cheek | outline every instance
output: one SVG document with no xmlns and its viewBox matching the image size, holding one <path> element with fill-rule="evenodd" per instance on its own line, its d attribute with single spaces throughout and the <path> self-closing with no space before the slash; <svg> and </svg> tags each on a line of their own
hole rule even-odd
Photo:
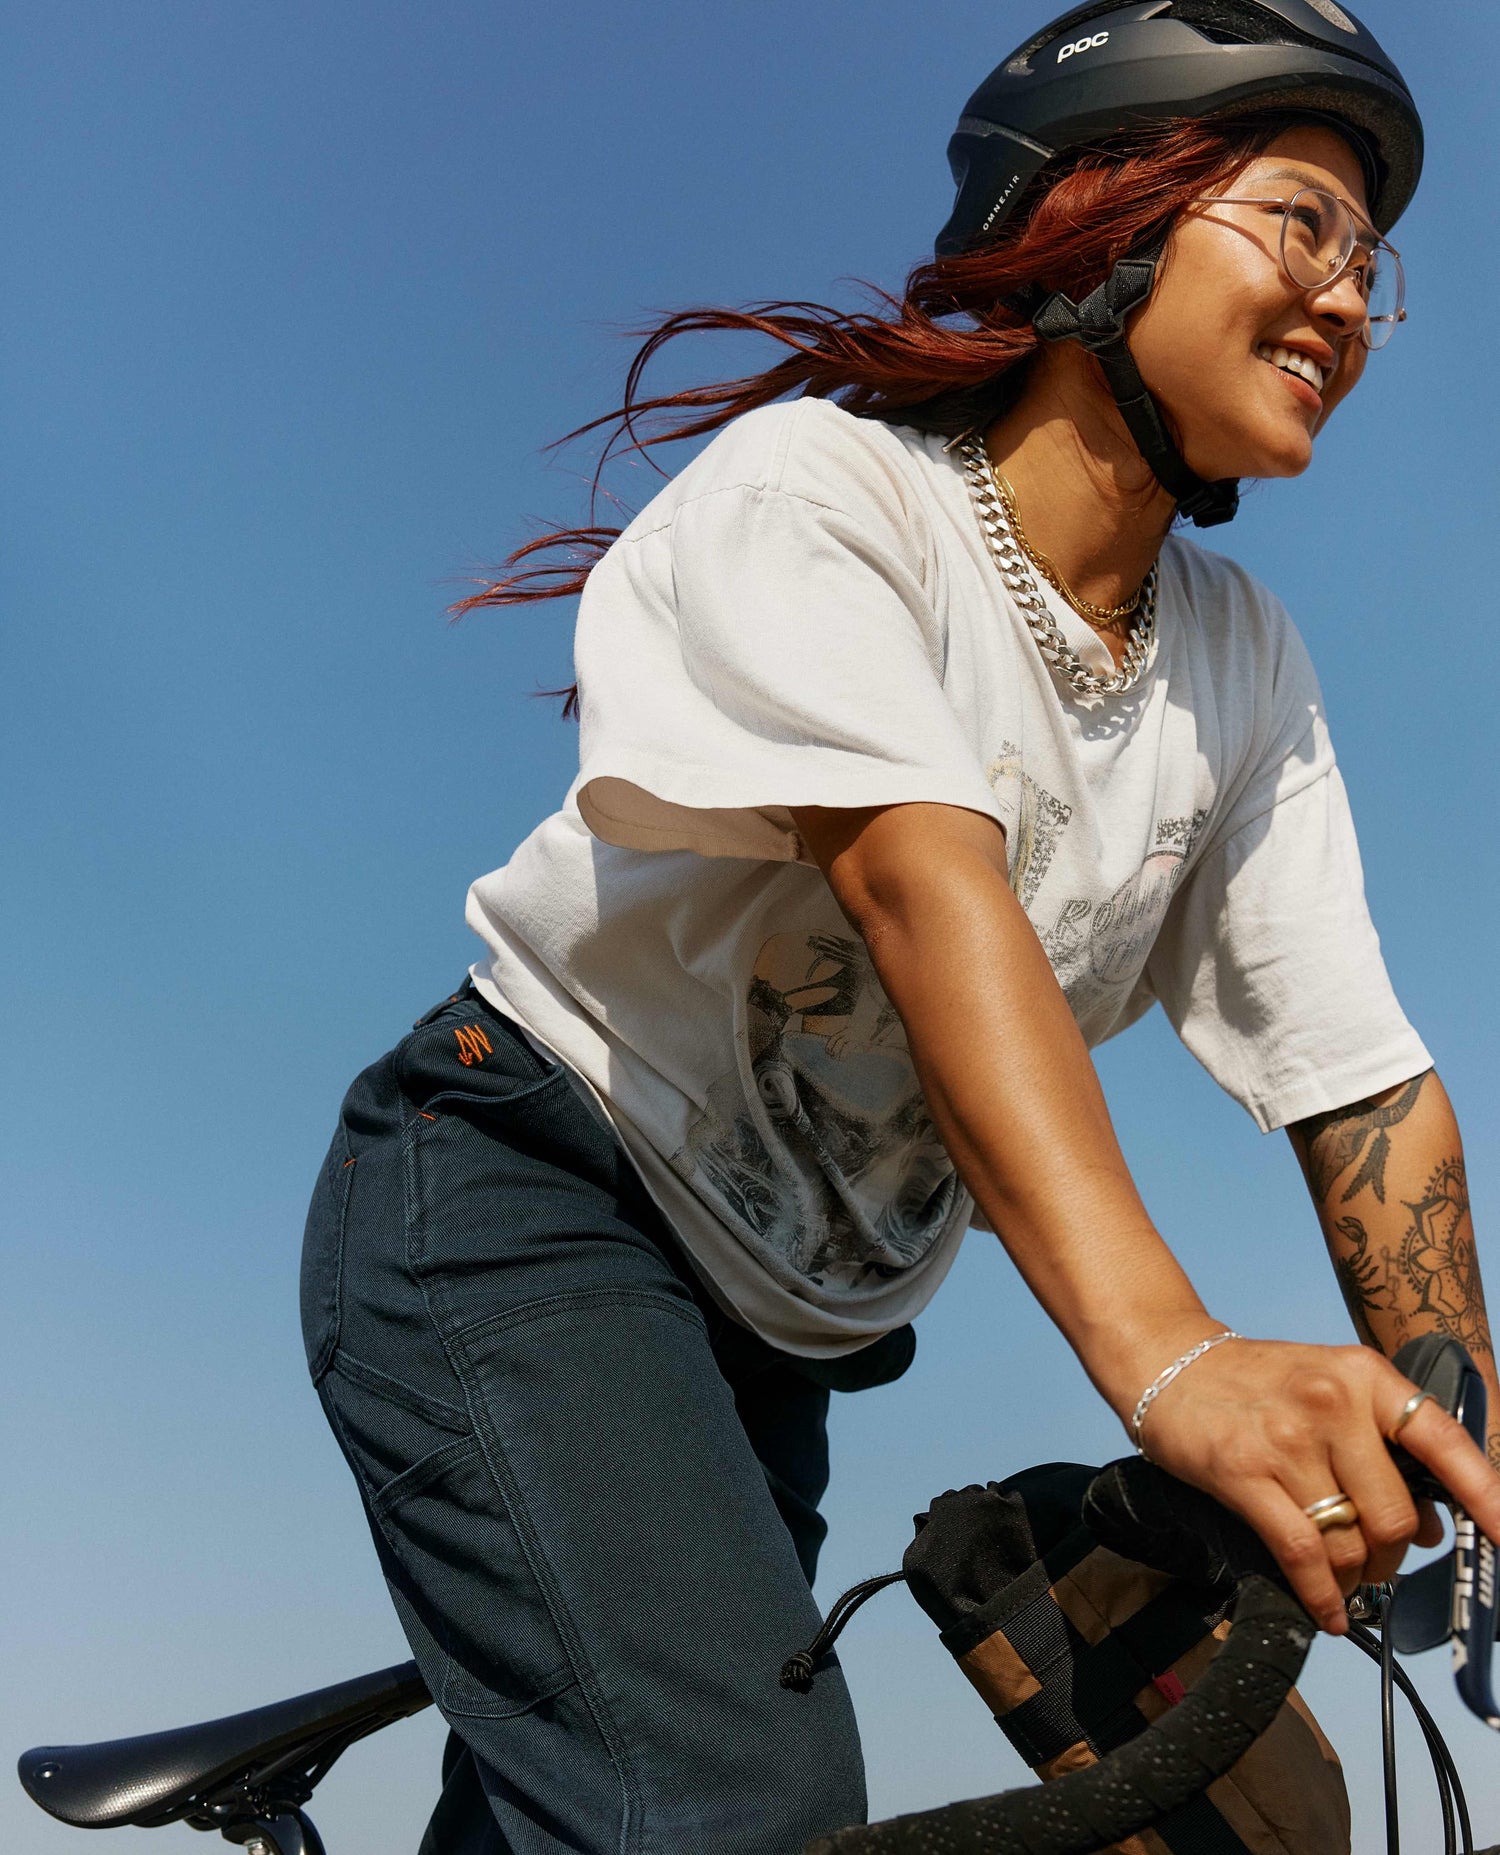
<svg viewBox="0 0 1500 1855">
<path fill-rule="evenodd" d="M 1175 292 L 1153 297 L 1141 310 L 1129 332 L 1131 351 L 1148 388 L 1180 419 L 1209 386 L 1210 364 L 1214 343 L 1201 318 L 1179 313 L 1181 299 Z"/>
<path fill-rule="evenodd" d="M 1199 414 L 1221 417 L 1226 401 L 1243 388 L 1243 368 L 1253 355 L 1257 333 L 1282 305 L 1274 285 L 1268 290 L 1264 255 L 1240 241 L 1213 240 L 1194 227 L 1197 237 L 1185 232 L 1159 285 L 1140 313 L 1131 332 L 1131 345 L 1149 385 L 1154 383 L 1180 422 Z"/>
</svg>

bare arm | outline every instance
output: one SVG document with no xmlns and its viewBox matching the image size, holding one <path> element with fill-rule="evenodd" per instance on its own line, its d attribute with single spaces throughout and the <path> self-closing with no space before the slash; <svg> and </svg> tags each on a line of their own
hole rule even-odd
<svg viewBox="0 0 1500 1855">
<path fill-rule="evenodd" d="M 1004 833 L 988 819 L 955 808 L 920 804 L 870 813 L 800 811 L 797 828 L 826 871 L 838 901 L 866 942 L 885 990 L 906 1028 L 908 1045 L 937 1129 L 977 1202 L 1029 1284 L 1117 1415 L 1127 1417 L 1142 1388 L 1171 1358 L 1224 1325 L 1211 1317 L 1154 1227 L 1125 1165 L 1088 1052 L 1030 923 L 1007 885 Z"/>
<path fill-rule="evenodd" d="M 1088 1053 L 1039 942 L 1007 882 L 1004 835 L 993 821 L 956 807 L 916 804 L 866 810 L 797 809 L 795 825 L 870 954 L 887 996 L 901 1018 L 930 1113 L 958 1169 L 1026 1280 L 1122 1422 L 1143 1389 L 1175 1356 L 1225 1324 L 1210 1317 L 1145 1210 L 1121 1155 Z M 1316 1347 L 1255 1340 L 1216 1347 L 1153 1404 L 1146 1437 L 1154 1458 L 1233 1508 L 1261 1533 L 1309 1611 L 1333 1632 L 1345 1628 L 1340 1590 L 1391 1576 L 1418 1527 L 1418 1515 L 1384 1443 L 1410 1388 L 1389 1363 L 1362 1347 Z M 1403 1431 L 1403 1441 L 1463 1501 L 1485 1532 L 1500 1538 L 1500 1483 L 1458 1425 L 1428 1403 Z M 1359 1508 L 1360 1526 L 1319 1533 L 1302 1510 L 1336 1489 L 1347 1492 Z"/>
<path fill-rule="evenodd" d="M 1500 1469 L 1500 1393 L 1472 1223 L 1461 1137 L 1451 1105 L 1437 1073 L 1430 1071 L 1372 1097 L 1291 1125 L 1287 1132 L 1301 1164 L 1355 1330 L 1364 1343 L 1389 1357 L 1410 1339 L 1433 1331 L 1451 1336 L 1463 1343 L 1486 1379 L 1490 1396 L 1490 1460 Z"/>
</svg>

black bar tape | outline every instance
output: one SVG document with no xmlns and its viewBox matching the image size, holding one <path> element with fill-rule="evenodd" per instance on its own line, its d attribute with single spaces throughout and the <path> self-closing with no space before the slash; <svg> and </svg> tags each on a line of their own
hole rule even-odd
<svg viewBox="0 0 1500 1855">
<path fill-rule="evenodd" d="M 1295 1597 L 1255 1572 L 1241 1582 L 1229 1638 L 1220 1653 L 1185 1699 L 1138 1737 L 1094 1765 L 1048 1783 L 841 1831 L 808 1845 L 804 1855 L 1095 1855 L 1183 1806 L 1238 1761 L 1276 1716 L 1298 1676 L 1316 1631 Z"/>
</svg>

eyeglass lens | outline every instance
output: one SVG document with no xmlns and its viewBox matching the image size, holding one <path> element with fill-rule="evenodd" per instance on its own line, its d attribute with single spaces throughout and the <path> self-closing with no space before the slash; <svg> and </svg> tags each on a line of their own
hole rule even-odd
<svg viewBox="0 0 1500 1855">
<path fill-rule="evenodd" d="M 1289 277 L 1297 286 L 1309 289 L 1328 284 L 1349 270 L 1368 304 L 1369 322 L 1366 338 L 1369 347 L 1380 347 L 1391 337 L 1402 306 L 1403 282 L 1398 259 L 1358 225 L 1344 202 L 1321 189 L 1304 189 L 1292 197 L 1282 223 L 1282 261 Z"/>
</svg>

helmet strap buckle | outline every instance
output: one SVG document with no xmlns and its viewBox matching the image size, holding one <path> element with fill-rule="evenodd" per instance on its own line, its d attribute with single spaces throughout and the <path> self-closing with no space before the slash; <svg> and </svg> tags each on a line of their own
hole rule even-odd
<svg viewBox="0 0 1500 1855">
<path fill-rule="evenodd" d="M 1178 503 L 1179 511 L 1202 528 L 1231 520 L 1238 509 L 1238 481 L 1231 478 L 1209 483 L 1192 471 L 1183 458 L 1137 368 L 1126 339 L 1125 318 L 1151 295 L 1167 234 L 1165 229 L 1145 247 L 1117 262 L 1106 279 L 1077 304 L 1061 291 L 1048 296 L 1032 316 L 1032 326 L 1043 341 L 1075 340 L 1098 360 L 1117 406 L 1136 445 L 1157 478 Z"/>
</svg>

